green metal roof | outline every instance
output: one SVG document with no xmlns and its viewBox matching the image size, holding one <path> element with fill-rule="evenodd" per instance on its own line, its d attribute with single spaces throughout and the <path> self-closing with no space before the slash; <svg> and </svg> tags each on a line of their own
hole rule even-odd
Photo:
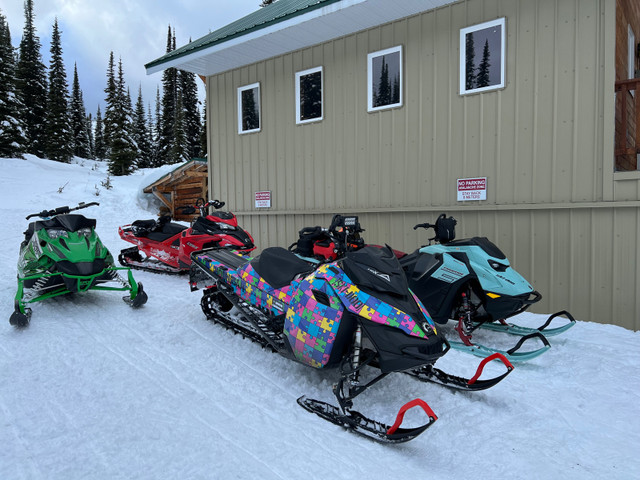
<svg viewBox="0 0 640 480">
<path fill-rule="evenodd" d="M 165 55 L 145 65 L 146 69 L 158 66 L 173 60 L 234 39 L 279 23 L 309 12 L 343 0 L 279 0 L 236 21 Z"/>
</svg>

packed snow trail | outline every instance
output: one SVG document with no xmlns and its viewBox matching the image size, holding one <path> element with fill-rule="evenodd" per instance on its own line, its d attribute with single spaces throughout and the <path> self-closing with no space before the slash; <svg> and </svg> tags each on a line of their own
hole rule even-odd
<svg viewBox="0 0 640 480">
<path fill-rule="evenodd" d="M 580 322 L 564 335 L 549 339 L 553 348 L 535 360 L 517 365 L 515 371 L 499 385 L 483 392 L 467 393 L 424 384 L 403 375 L 391 375 L 355 400 L 355 408 L 366 415 L 392 423 L 399 406 L 414 398 L 423 398 L 440 418 L 422 437 L 404 445 L 384 446 L 347 432 L 304 411 L 295 402 L 301 394 L 332 402 L 331 388 L 338 372 L 313 370 L 269 352 L 206 320 L 199 306 L 201 292 L 190 292 L 186 277 L 135 271 L 135 279 L 143 283 L 150 301 L 137 311 L 123 303 L 120 292 L 97 292 L 61 297 L 34 304 L 30 327 L 19 331 L 8 325 L 16 289 L 16 261 L 28 213 L 89 200 L 101 203 L 81 213 L 97 220 L 97 233 L 114 255 L 128 246 L 117 234 L 117 226 L 155 216 L 154 204 L 139 191 L 166 170 L 146 170 L 125 178 L 111 178 L 112 190 L 100 186 L 106 179 L 106 164 L 88 161 L 67 165 L 29 157 L 25 160 L 0 159 L 0 209 L 5 227 L 6 246 L 0 252 L 3 321 L 0 332 L 0 479 L 219 479 L 361 478 L 436 479 L 461 478 L 493 479 L 502 476 L 519 479 L 627 479 L 640 477 L 640 354 L 640 333 L 609 325 Z M 471 376 L 480 359 L 453 350 L 436 363 L 448 373 Z M 543 317 L 529 314 L 517 318 L 523 324 L 538 325 Z M 503 371 L 497 363 L 486 368 L 486 377 Z M 423 417 L 408 412 L 406 422 L 422 423 Z"/>
</svg>

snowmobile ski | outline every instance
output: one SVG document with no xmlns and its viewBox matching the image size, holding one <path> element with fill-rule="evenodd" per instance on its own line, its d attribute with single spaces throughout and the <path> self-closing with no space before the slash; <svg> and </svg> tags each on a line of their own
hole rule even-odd
<svg viewBox="0 0 640 480">
<path fill-rule="evenodd" d="M 354 410 L 343 411 L 334 405 L 302 396 L 297 399 L 297 403 L 306 410 L 332 423 L 343 427 L 352 432 L 381 443 L 401 443 L 414 439 L 428 429 L 438 418 L 427 403 L 420 399 L 412 400 L 403 406 L 398 413 L 395 424 L 391 426 L 378 421 L 373 420 Z M 412 428 L 400 428 L 406 411 L 414 407 L 421 407 L 428 416 L 428 423 Z"/>
<path fill-rule="evenodd" d="M 563 333 L 576 324 L 576 321 L 572 315 L 567 311 L 563 310 L 548 317 L 547 321 L 541 326 L 537 328 L 526 327 L 511 323 L 507 323 L 504 319 L 497 322 L 488 322 L 480 324 L 480 328 L 515 335 L 524 336 L 539 332 L 543 333 L 545 337 L 554 336 Z M 568 318 L 569 322 L 559 327 L 548 328 L 553 318 L 565 316 Z"/>
<path fill-rule="evenodd" d="M 490 388 L 502 381 L 506 376 L 512 372 L 514 368 L 510 361 L 501 353 L 493 353 L 482 360 L 476 371 L 476 374 L 471 379 L 458 376 L 450 375 L 431 365 L 424 366 L 418 369 L 407 371 L 405 373 L 421 381 L 435 383 L 450 388 L 471 391 L 477 391 Z M 485 365 L 489 362 L 494 360 L 500 360 L 508 370 L 504 373 L 494 378 L 483 380 L 479 380 Z"/>
<path fill-rule="evenodd" d="M 505 351 L 496 349 L 480 344 L 476 344 L 454 341 L 449 341 L 451 347 L 457 350 L 466 352 L 483 358 L 498 353 L 502 355 L 511 362 L 517 362 L 530 360 L 539 356 L 547 351 L 551 346 L 545 336 L 539 332 L 535 332 L 522 337 L 513 348 Z M 536 338 L 543 342 L 543 346 L 534 350 L 522 352 L 518 351 L 526 341 Z"/>
</svg>

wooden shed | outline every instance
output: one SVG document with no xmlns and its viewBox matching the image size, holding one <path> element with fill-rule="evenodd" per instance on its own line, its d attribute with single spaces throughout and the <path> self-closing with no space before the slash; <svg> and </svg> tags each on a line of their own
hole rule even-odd
<svg viewBox="0 0 640 480">
<path fill-rule="evenodd" d="M 194 159 L 181 165 L 143 189 L 144 193 L 151 193 L 157 197 L 167 209 L 166 213 L 170 213 L 173 219 L 181 221 L 190 221 L 198 213 L 186 215 L 180 212 L 180 207 L 195 205 L 198 198 L 203 198 L 206 202 L 208 193 L 207 179 L 208 171 L 207 159 Z"/>
</svg>

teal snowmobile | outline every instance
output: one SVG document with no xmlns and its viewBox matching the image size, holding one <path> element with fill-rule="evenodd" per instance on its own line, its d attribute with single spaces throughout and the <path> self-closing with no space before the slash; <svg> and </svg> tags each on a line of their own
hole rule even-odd
<svg viewBox="0 0 640 480">
<path fill-rule="evenodd" d="M 392 372 L 402 372 L 422 381 L 468 391 L 482 390 L 497 384 L 514 368 L 501 354 L 492 355 L 483 360 L 471 379 L 452 375 L 434 367 L 435 362 L 449 350 L 449 345 L 417 298 L 411 292 L 400 264 L 390 248 L 367 247 L 351 251 L 343 245 L 346 233 L 342 227 L 341 235 L 330 238 L 340 255 L 338 259 L 328 262 L 306 261 L 287 249 L 276 247 L 265 248 L 258 257 L 252 258 L 220 247 L 193 252 L 190 276 L 191 290 L 204 289 L 201 306 L 207 318 L 288 359 L 316 369 L 337 369 L 340 377 L 333 389 L 338 405 L 302 396 L 297 400 L 300 407 L 350 431 L 384 443 L 404 442 L 419 436 L 438 418 L 423 400 L 415 399 L 401 407 L 393 425 L 372 419 L 353 409 L 353 400 Z M 405 411 L 414 407 L 422 408 L 428 420 L 425 424 L 411 428 L 401 427 Z M 495 378 L 479 380 L 485 365 L 492 360 L 500 360 L 508 370 Z M 348 218 L 341 225 L 352 225 Z"/>
<path fill-rule="evenodd" d="M 140 307 L 148 300 L 141 283 L 136 283 L 129 268 L 115 267 L 112 255 L 100 240 L 95 230 L 96 221 L 70 212 L 100 204 L 96 202 L 82 203 L 73 208 L 65 206 L 28 215 L 26 219 L 37 217 L 42 219 L 29 223 L 21 246 L 18 263 L 18 288 L 15 298 L 15 310 L 10 319 L 11 326 L 24 327 L 29 324 L 32 310 L 26 305 L 64 294 L 85 292 L 89 290 L 127 291 L 124 301 L 133 307 Z M 127 275 L 126 281 L 118 272 L 123 270 Z"/>
<path fill-rule="evenodd" d="M 534 328 L 508 323 L 507 319 L 523 312 L 543 298 L 511 265 L 504 253 L 486 237 L 477 237 L 455 240 L 455 226 L 458 221 L 441 213 L 435 224 L 418 224 L 413 228 L 432 228 L 435 232 L 434 237 L 429 239 L 429 244 L 407 255 L 396 253 L 405 272 L 411 289 L 425 305 L 435 322 L 445 324 L 450 320 L 457 322 L 455 328 L 461 341 L 450 341 L 452 348 L 464 350 L 479 356 L 485 356 L 500 350 L 472 343 L 472 333 L 479 328 L 502 332 L 523 337 L 512 349 L 500 352 L 512 361 L 531 359 L 545 352 L 551 346 L 546 338 L 566 331 L 576 323 L 571 314 L 564 310 L 551 315 L 541 326 Z M 538 349 L 526 352 L 518 351 L 525 341 L 535 339 L 543 345 Z M 558 327 L 549 328 L 555 318 L 569 320 Z"/>
</svg>

